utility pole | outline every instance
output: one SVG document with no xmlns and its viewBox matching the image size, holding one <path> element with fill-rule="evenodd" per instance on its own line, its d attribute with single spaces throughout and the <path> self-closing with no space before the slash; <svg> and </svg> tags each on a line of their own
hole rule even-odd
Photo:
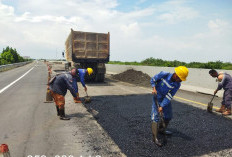
<svg viewBox="0 0 232 157">
<path fill-rule="evenodd" d="M 56 50 L 56 60 L 58 60 L 57 55 L 57 47 Z"/>
</svg>

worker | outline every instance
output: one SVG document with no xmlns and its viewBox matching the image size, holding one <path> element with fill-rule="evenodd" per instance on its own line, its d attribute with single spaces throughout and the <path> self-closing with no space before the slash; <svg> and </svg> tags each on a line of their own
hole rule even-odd
<svg viewBox="0 0 232 157">
<path fill-rule="evenodd" d="M 162 143 L 158 140 L 157 136 L 158 132 L 163 134 L 170 135 L 173 133 L 170 131 L 165 131 L 169 123 L 172 118 L 172 110 L 171 101 L 173 97 L 181 86 L 181 82 L 186 80 L 186 79 L 188 75 L 188 69 L 184 66 L 180 66 L 175 68 L 175 72 L 174 73 L 170 73 L 162 71 L 158 74 L 157 74 L 153 77 L 152 78 L 150 82 L 153 89 L 152 93 L 153 95 L 153 99 L 151 116 L 152 124 L 152 130 L 153 140 L 156 145 L 161 146 L 162 146 Z M 160 123 L 158 126 L 158 124 L 160 120 L 159 116 L 161 112 L 163 113 L 163 117 L 165 125 L 164 129 Z M 156 103 L 156 99 L 160 105 L 159 109 Z"/>
<path fill-rule="evenodd" d="M 220 109 L 216 109 L 216 112 L 219 112 L 223 114 L 221 115 L 228 116 L 226 115 L 231 115 L 231 111 L 232 95 L 232 79 L 231 75 L 227 74 L 228 73 L 222 72 L 218 73 L 216 70 L 212 69 L 209 72 L 209 73 L 213 78 L 217 78 L 218 83 L 218 87 L 217 88 L 214 92 L 215 95 L 219 90 L 224 89 L 223 100 L 222 100 Z"/>
<path fill-rule="evenodd" d="M 62 52 L 62 56 L 64 57 L 64 52 Z"/>
<path fill-rule="evenodd" d="M 80 69 L 72 68 L 71 73 L 72 73 L 74 74 L 72 75 L 77 77 L 73 77 L 73 86 L 75 90 L 75 92 L 77 95 L 75 102 L 76 101 L 78 102 L 76 103 L 81 103 L 81 101 L 79 95 L 77 82 L 79 79 L 81 83 L 84 88 L 85 92 L 87 91 L 87 88 L 85 84 L 85 75 L 87 72 L 89 76 L 90 75 L 93 73 L 93 69 L 91 68 L 84 69 Z M 75 97 L 73 98 L 75 99 Z"/>
<path fill-rule="evenodd" d="M 58 74 L 49 81 L 49 88 L 50 88 L 53 99 L 56 105 L 57 113 L 61 120 L 70 120 L 70 118 L 66 117 L 65 114 L 65 96 L 68 90 L 70 91 L 74 99 L 75 104 L 76 103 L 80 103 L 81 102 L 79 96 L 77 92 L 78 91 L 77 88 L 76 79 L 79 75 L 83 83 L 84 75 L 86 72 L 87 71 L 89 75 L 93 72 L 92 68 L 82 69 L 78 69 L 74 68 L 69 72 Z M 86 90 L 87 92 L 87 88 L 84 83 L 85 92 Z M 78 72 L 81 71 L 83 72 Z M 76 83 L 76 87 L 75 85 Z"/>
</svg>

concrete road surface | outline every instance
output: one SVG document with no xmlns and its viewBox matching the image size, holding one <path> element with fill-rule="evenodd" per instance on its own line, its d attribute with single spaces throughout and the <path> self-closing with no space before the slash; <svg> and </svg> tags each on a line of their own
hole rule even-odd
<svg viewBox="0 0 232 157">
<path fill-rule="evenodd" d="M 76 157 L 83 156 L 81 157 L 98 156 L 123 156 L 117 146 L 102 128 L 95 120 L 82 104 L 75 104 L 70 93 L 66 96 L 66 112 L 71 119 L 70 121 L 61 121 L 56 115 L 55 107 L 53 103 L 44 103 L 46 94 L 47 72 L 47 66 L 42 62 L 34 62 L 34 63 L 8 71 L 0 73 L 0 135 L 0 144 L 6 143 L 9 146 L 11 157 Z"/>
</svg>

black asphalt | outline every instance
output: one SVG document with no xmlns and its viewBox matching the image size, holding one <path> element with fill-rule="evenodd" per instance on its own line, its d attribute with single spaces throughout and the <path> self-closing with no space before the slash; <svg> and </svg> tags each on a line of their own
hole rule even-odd
<svg viewBox="0 0 232 157">
<path fill-rule="evenodd" d="M 161 148 L 157 147 L 152 141 L 151 126 L 150 116 L 152 100 L 152 94 L 141 94 L 143 95 L 99 96 L 92 97 L 93 101 L 89 104 L 85 104 L 87 108 L 92 108 L 99 112 L 96 118 L 98 122 L 126 155 L 130 157 L 139 156 L 161 156 L 165 157 L 170 156 L 174 157 L 191 156 L 199 156 L 232 148 L 232 124 L 231 119 L 229 119 L 217 114 L 211 114 L 206 112 L 205 108 L 193 106 L 187 102 L 181 102 L 176 99 L 172 101 L 173 113 L 173 118 L 168 128 L 175 133 L 168 138 L 168 144 Z M 182 91 L 180 91 L 178 95 L 182 95 L 188 98 L 192 98 L 206 104 L 211 98 L 211 96 Z M 215 100 L 216 104 L 220 103 L 220 98 L 216 98 Z M 228 155 L 226 151 L 224 155 Z"/>
</svg>

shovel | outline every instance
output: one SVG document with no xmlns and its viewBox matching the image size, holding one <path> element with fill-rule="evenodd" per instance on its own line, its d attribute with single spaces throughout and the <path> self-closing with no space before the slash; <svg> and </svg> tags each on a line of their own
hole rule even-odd
<svg viewBox="0 0 232 157">
<path fill-rule="evenodd" d="M 210 114 L 211 112 L 212 114 L 213 104 L 212 102 L 215 96 L 215 94 L 214 94 L 210 102 L 208 103 L 207 110 Z"/>
<path fill-rule="evenodd" d="M 89 96 L 88 95 L 86 91 L 86 96 L 84 98 L 84 103 L 90 103 L 91 101 L 91 97 Z"/>
<path fill-rule="evenodd" d="M 163 117 L 163 112 L 160 112 L 159 114 L 162 126 L 163 126 L 164 132 L 165 132 L 166 131 L 166 127 Z M 168 144 L 167 143 L 167 138 L 165 133 L 164 133 L 163 140 L 163 144 L 162 145 Z M 155 98 L 155 102 L 158 109 L 159 109 L 160 105 L 158 102 L 157 98 Z"/>
</svg>

